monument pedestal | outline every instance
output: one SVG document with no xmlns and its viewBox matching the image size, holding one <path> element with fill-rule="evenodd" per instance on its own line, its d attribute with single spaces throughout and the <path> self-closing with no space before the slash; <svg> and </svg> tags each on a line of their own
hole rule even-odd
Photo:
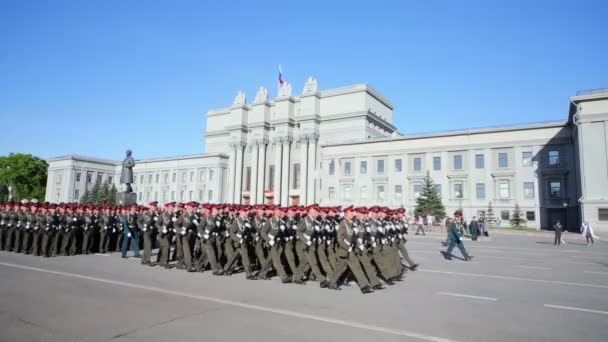
<svg viewBox="0 0 608 342">
<path fill-rule="evenodd" d="M 116 201 L 118 205 L 128 206 L 129 205 L 136 204 L 137 202 L 137 197 L 136 193 L 132 192 L 130 193 L 126 193 L 122 192 L 124 193 L 118 193 L 117 196 Z"/>
</svg>

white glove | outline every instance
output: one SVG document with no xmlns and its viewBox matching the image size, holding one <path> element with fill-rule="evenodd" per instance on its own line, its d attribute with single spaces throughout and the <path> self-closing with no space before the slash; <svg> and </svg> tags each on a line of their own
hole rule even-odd
<svg viewBox="0 0 608 342">
<path fill-rule="evenodd" d="M 363 245 L 359 245 L 358 248 L 362 251 L 364 251 L 365 247 Z"/>
<path fill-rule="evenodd" d="M 250 223 L 245 223 L 245 227 L 250 228 L 251 228 L 251 227 Z"/>
<path fill-rule="evenodd" d="M 182 236 L 186 235 L 186 231 L 182 230 L 181 234 Z"/>
<path fill-rule="evenodd" d="M 88 230 L 88 226 L 85 226 L 84 229 L 85 231 Z"/>
<path fill-rule="evenodd" d="M 307 246 L 311 246 L 312 244 L 312 243 L 309 239 L 306 243 Z"/>
<path fill-rule="evenodd" d="M 284 226 L 286 225 L 280 225 L 280 230 L 283 231 L 284 231 L 286 227 Z"/>
<path fill-rule="evenodd" d="M 359 232 L 359 231 L 358 227 L 356 227 L 355 226 L 354 231 L 357 235 Z"/>
<path fill-rule="evenodd" d="M 378 231 L 381 233 L 384 233 L 384 228 L 382 227 L 378 227 Z"/>
<path fill-rule="evenodd" d="M 144 226 L 143 231 L 146 232 L 147 230 L 146 226 Z"/>
<path fill-rule="evenodd" d="M 77 221 L 77 218 L 75 218 L 71 219 L 75 222 Z"/>
<path fill-rule="evenodd" d="M 202 237 L 200 233 L 197 233 L 197 235 L 199 238 L 203 238 Z"/>
<path fill-rule="evenodd" d="M 360 245 L 361 244 L 363 243 L 363 239 L 362 238 L 358 238 L 357 241 Z"/>
<path fill-rule="evenodd" d="M 50 229 L 48 227 L 44 229 L 47 231 Z"/>
<path fill-rule="evenodd" d="M 167 233 L 167 229 L 165 228 L 164 227 L 162 232 L 165 234 Z"/>
<path fill-rule="evenodd" d="M 315 231 L 320 231 L 321 227 L 319 225 L 315 225 Z"/>
<path fill-rule="evenodd" d="M 269 242 L 270 246 L 274 246 L 275 242 L 274 240 L 270 240 Z"/>
<path fill-rule="evenodd" d="M 348 250 L 349 253 L 352 252 L 352 247 L 349 247 Z"/>
<path fill-rule="evenodd" d="M 229 233 L 227 230 L 225 233 L 226 238 L 227 237 L 229 237 Z"/>
<path fill-rule="evenodd" d="M 131 237 L 131 233 L 129 233 L 127 234 L 129 238 Z"/>
<path fill-rule="evenodd" d="M 112 232 L 115 233 L 116 231 L 116 229 L 113 229 Z"/>
<path fill-rule="evenodd" d="M 216 221 L 215 223 L 216 227 L 220 227 L 221 224 L 220 221 Z"/>
<path fill-rule="evenodd" d="M 244 240 L 241 238 L 239 241 L 240 244 L 243 244 Z"/>
<path fill-rule="evenodd" d="M 204 240 L 205 239 L 209 239 L 209 235 L 208 234 L 204 234 L 206 235 L 203 235 Z"/>
<path fill-rule="evenodd" d="M 175 218 L 174 216 L 172 219 L 172 222 L 176 222 L 177 220 L 176 216 Z"/>
<path fill-rule="evenodd" d="M 193 222 L 196 226 L 197 225 L 199 224 L 199 221 L 196 219 L 194 219 Z"/>
<path fill-rule="evenodd" d="M 368 225 L 366 228 L 366 232 L 371 233 L 371 229 Z"/>
<path fill-rule="evenodd" d="M 292 229 L 297 230 L 298 226 L 297 228 L 297 225 L 292 225 Z"/>
<path fill-rule="evenodd" d="M 158 217 L 154 217 L 154 221 L 158 221 Z"/>
<path fill-rule="evenodd" d="M 372 247 L 376 248 L 374 247 L 376 247 L 376 243 L 374 240 L 372 243 Z"/>
<path fill-rule="evenodd" d="M 331 242 L 330 240 L 326 240 L 327 247 L 328 246 L 332 243 Z"/>
</svg>

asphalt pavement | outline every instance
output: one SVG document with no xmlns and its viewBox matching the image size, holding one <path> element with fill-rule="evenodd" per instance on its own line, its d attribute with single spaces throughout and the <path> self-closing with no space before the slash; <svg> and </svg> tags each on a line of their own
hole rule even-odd
<svg viewBox="0 0 608 342">
<path fill-rule="evenodd" d="M 578 234 L 565 234 L 567 245 L 554 246 L 552 235 L 494 233 L 490 239 L 464 242 L 474 261 L 446 260 L 440 255 L 443 233 L 410 237 L 407 246 L 411 257 L 421 265 L 418 271 L 407 273 L 404 281 L 368 295 L 362 295 L 354 284 L 339 291 L 320 289 L 316 281 L 306 285 L 282 284 L 276 277 L 271 280 L 245 280 L 244 274 L 216 277 L 209 272 L 195 273 L 140 265 L 139 259 L 121 259 L 119 254 L 45 258 L 0 251 L 0 341 L 191 341 L 366 341 L 375 340 L 390 341 L 608 341 L 608 242 L 589 247 Z"/>
</svg>

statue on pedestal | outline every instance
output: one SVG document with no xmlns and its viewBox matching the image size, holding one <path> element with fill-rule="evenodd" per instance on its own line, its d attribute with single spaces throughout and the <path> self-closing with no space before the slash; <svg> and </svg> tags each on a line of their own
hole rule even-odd
<svg viewBox="0 0 608 342">
<path fill-rule="evenodd" d="M 125 184 L 126 186 L 124 193 L 132 193 L 133 191 L 131 185 L 133 182 L 133 167 L 135 166 L 135 162 L 132 156 L 132 150 L 126 150 L 126 156 L 122 163 L 122 168 L 120 182 L 121 184 Z"/>
</svg>

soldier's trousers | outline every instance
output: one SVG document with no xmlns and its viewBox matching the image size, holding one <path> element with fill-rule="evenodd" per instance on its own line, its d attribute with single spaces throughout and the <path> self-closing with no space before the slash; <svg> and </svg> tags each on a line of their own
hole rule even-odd
<svg viewBox="0 0 608 342">
<path fill-rule="evenodd" d="M 180 237 L 182 242 L 181 242 L 183 258 L 183 264 L 185 268 L 185 269 L 189 270 L 193 268 L 192 257 L 192 251 L 193 237 L 191 233 L 187 233 L 187 234 Z"/>
<path fill-rule="evenodd" d="M 0 250 L 4 250 L 5 248 L 5 238 L 7 234 L 7 230 L 4 225 L 2 226 L 0 226 Z"/>
<path fill-rule="evenodd" d="M 220 271 L 221 267 L 218 262 L 217 256 L 215 248 L 215 241 L 214 239 L 210 239 L 202 242 L 202 246 L 204 250 L 204 255 L 206 260 L 210 265 L 212 271 L 215 272 Z M 204 270 L 205 265 L 202 265 L 201 270 Z"/>
<path fill-rule="evenodd" d="M 333 268 L 329 261 L 326 245 L 325 241 L 322 241 L 317 247 L 317 256 L 319 261 L 321 265 L 322 271 L 328 276 L 333 272 Z"/>
<path fill-rule="evenodd" d="M 351 252 L 347 257 L 338 257 L 336 266 L 336 270 L 332 273 L 329 279 L 331 286 L 336 286 L 341 276 L 349 269 L 350 269 L 354 276 L 360 288 L 371 286 L 361 267 L 358 257 Z"/>
<path fill-rule="evenodd" d="M 378 279 L 376 270 L 371 263 L 371 261 L 366 251 L 360 255 L 358 255 L 358 257 L 364 271 L 368 278 L 371 285 L 374 286 L 379 285 L 380 283 L 379 279 Z"/>
<path fill-rule="evenodd" d="M 249 257 L 249 253 L 252 246 L 246 242 L 243 242 L 236 250 L 232 255 L 231 259 L 226 262 L 224 269 L 226 272 L 230 271 L 234 266 L 240 255 L 241 261 L 245 271 L 247 278 L 253 275 L 252 267 L 251 262 Z"/>
<path fill-rule="evenodd" d="M 405 242 L 403 241 L 402 241 L 398 243 L 398 247 L 404 260 L 406 261 L 407 265 L 411 268 L 415 263 L 409 256 L 409 255 L 405 246 Z"/>
<path fill-rule="evenodd" d="M 287 280 L 288 276 L 285 270 L 281 259 L 282 249 L 278 243 L 275 243 L 270 249 L 270 258 L 275 269 L 281 280 Z"/>
<path fill-rule="evenodd" d="M 161 233 L 160 237 L 160 241 L 159 256 L 158 261 L 160 266 L 168 266 L 169 264 L 170 246 L 171 239 L 171 235 L 169 234 L 163 234 Z"/>
<path fill-rule="evenodd" d="M 104 228 L 100 228 L 100 232 L 99 253 L 107 253 L 109 248 L 110 235 L 108 234 L 108 230 Z"/>
<path fill-rule="evenodd" d="M 122 249 L 122 243 L 124 235 L 122 231 L 123 230 L 119 230 L 115 233 L 112 233 L 116 235 L 116 244 L 114 250 L 115 251 L 121 251 Z"/>
<path fill-rule="evenodd" d="M 333 242 L 326 248 L 328 258 L 331 266 L 334 271 L 336 270 L 337 264 L 338 259 L 336 254 L 335 249 Z"/>
<path fill-rule="evenodd" d="M 399 276 L 402 272 L 404 268 L 402 264 L 401 265 L 401 260 L 399 256 L 399 253 L 398 242 L 392 242 L 389 249 L 389 254 L 388 254 L 391 262 L 391 266 L 394 272 L 395 276 Z"/>
<path fill-rule="evenodd" d="M 372 249 L 371 256 L 373 261 L 376 265 L 380 274 L 381 274 L 384 279 L 388 280 L 394 276 L 393 268 L 389 264 L 390 261 L 386 252 L 387 246 L 382 247 L 378 246 Z"/>
<path fill-rule="evenodd" d="M 232 259 L 235 252 L 233 245 L 233 240 L 230 238 L 228 237 L 224 239 L 223 246 L 223 252 L 225 256 L 225 259 L 228 260 Z"/>
<path fill-rule="evenodd" d="M 78 252 L 78 245 L 79 241 L 78 241 L 81 234 L 81 232 L 77 229 L 72 232 L 72 235 L 70 240 L 70 244 L 69 255 L 76 255 Z"/>
<path fill-rule="evenodd" d="M 294 279 L 301 279 L 304 277 L 304 273 L 307 269 L 309 267 L 307 258 L 304 250 L 305 246 L 304 242 L 300 240 L 296 240 L 294 244 L 296 254 L 298 258 L 298 264 L 295 272 L 294 273 Z"/>
<path fill-rule="evenodd" d="M 83 235 L 81 253 L 84 254 L 89 254 L 91 248 L 92 240 L 91 242 L 92 236 L 92 232 L 94 231 L 90 228 L 88 228 L 83 231 Z"/>
<path fill-rule="evenodd" d="M 256 256 L 258 260 L 258 262 L 260 266 L 260 270 L 258 274 L 261 277 L 266 277 L 266 276 L 268 272 L 271 268 L 273 263 L 270 255 L 266 256 L 265 254 L 265 250 L 264 245 L 262 240 L 261 240 L 256 243 L 255 248 Z"/>
<path fill-rule="evenodd" d="M 31 253 L 35 255 L 40 255 L 40 250 L 41 238 L 43 234 L 42 232 L 43 230 L 39 228 L 35 230 L 34 231 L 32 235 L 32 242 Z"/>
<path fill-rule="evenodd" d="M 142 263 L 150 263 L 151 261 L 152 249 L 152 240 L 151 238 L 152 232 L 151 230 L 147 230 L 143 232 L 143 254 Z"/>
<path fill-rule="evenodd" d="M 297 272 L 297 266 L 295 258 L 294 249 L 294 244 L 293 240 L 289 240 L 284 243 L 283 250 L 283 254 L 284 254 L 290 269 L 291 274 L 296 278 Z"/>
<path fill-rule="evenodd" d="M 8 228 L 6 231 L 4 238 L 4 243 L 2 247 L 3 250 L 8 250 L 10 251 L 12 247 L 12 242 L 14 235 L 14 229 L 12 228 Z"/>
<path fill-rule="evenodd" d="M 62 255 L 69 255 L 69 247 L 73 238 L 73 234 L 74 235 L 72 230 L 67 230 L 63 235 L 61 241 L 61 246 L 59 254 Z"/>
<path fill-rule="evenodd" d="M 53 237 L 54 233 L 49 230 L 45 230 L 42 235 L 40 250 L 40 254 L 44 257 L 46 257 L 50 256 L 51 244 L 52 240 L 53 242 Z"/>
<path fill-rule="evenodd" d="M 33 228 L 29 228 L 31 229 L 26 229 L 22 234 L 22 245 L 21 249 L 24 254 L 30 254 L 31 250 L 31 244 L 32 240 Z"/>
<path fill-rule="evenodd" d="M 64 231 L 62 230 L 57 230 L 54 234 L 52 238 L 51 245 L 50 256 L 53 257 L 58 256 L 56 255 L 61 253 L 59 249 L 62 243 L 62 241 L 65 237 Z"/>
<path fill-rule="evenodd" d="M 177 268 L 183 268 L 183 253 L 182 246 L 181 235 L 177 234 L 175 234 L 176 238 L 176 246 L 173 253 L 171 260 L 173 261 L 177 261 Z"/>
<path fill-rule="evenodd" d="M 317 260 L 317 247 L 314 243 L 310 246 L 309 246 L 304 250 L 307 261 L 308 264 L 311 269 L 312 272 L 317 280 L 323 280 L 325 277 L 321 271 L 319 267 L 319 264 Z"/>
</svg>

